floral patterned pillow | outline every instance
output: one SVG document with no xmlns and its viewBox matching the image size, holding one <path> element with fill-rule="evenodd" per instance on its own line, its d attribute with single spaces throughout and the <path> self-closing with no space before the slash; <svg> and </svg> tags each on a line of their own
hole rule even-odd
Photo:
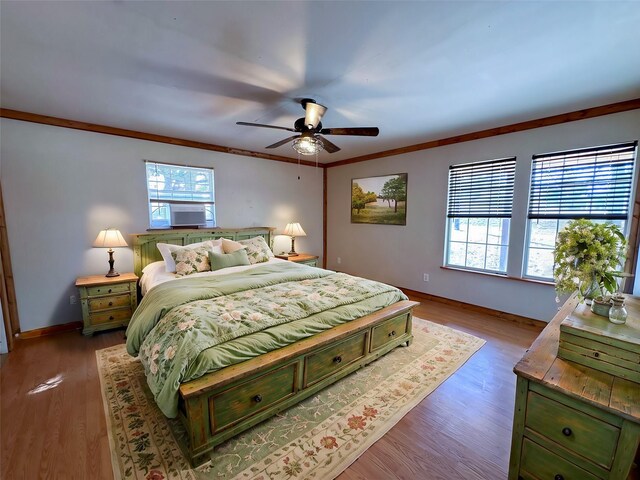
<svg viewBox="0 0 640 480">
<path fill-rule="evenodd" d="M 246 251 L 251 264 L 265 262 L 274 257 L 273 253 L 263 237 L 261 235 L 247 240 L 242 240 L 238 242 L 246 247 Z"/>
<path fill-rule="evenodd" d="M 176 276 L 183 276 L 205 271 L 210 271 L 211 269 L 208 254 L 210 249 L 203 247 L 189 249 L 185 248 L 177 250 L 171 253 L 176 265 Z"/>
</svg>

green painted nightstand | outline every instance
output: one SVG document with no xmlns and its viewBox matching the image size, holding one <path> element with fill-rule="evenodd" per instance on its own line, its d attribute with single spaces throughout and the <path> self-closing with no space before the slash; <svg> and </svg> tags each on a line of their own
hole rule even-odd
<svg viewBox="0 0 640 480">
<path fill-rule="evenodd" d="M 127 325 L 137 306 L 137 291 L 136 287 L 138 278 L 134 273 L 125 273 L 115 277 L 107 277 L 103 275 L 80 277 L 76 280 L 76 286 L 79 290 L 82 309 L 84 326 L 83 335 L 91 336 L 94 332 Z"/>
<path fill-rule="evenodd" d="M 301 253 L 296 256 L 278 255 L 274 255 L 278 258 L 315 267 L 319 266 L 318 265 L 318 256 L 302 253 Z"/>
</svg>

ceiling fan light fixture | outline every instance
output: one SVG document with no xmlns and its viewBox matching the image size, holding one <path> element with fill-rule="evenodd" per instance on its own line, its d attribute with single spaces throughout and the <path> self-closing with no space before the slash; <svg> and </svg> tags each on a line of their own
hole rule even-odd
<svg viewBox="0 0 640 480">
<path fill-rule="evenodd" d="M 292 144 L 293 148 L 301 155 L 314 155 L 318 153 L 323 149 L 323 145 L 319 140 L 312 136 L 302 136 L 295 139 Z"/>
<path fill-rule="evenodd" d="M 322 117 L 326 111 L 326 107 L 317 103 L 309 101 L 304 104 L 306 114 L 305 115 L 305 125 L 310 129 L 315 129 L 318 125 Z"/>
</svg>

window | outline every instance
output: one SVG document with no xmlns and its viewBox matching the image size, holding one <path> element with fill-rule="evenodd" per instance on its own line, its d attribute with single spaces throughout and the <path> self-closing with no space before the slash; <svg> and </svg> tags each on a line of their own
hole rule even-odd
<svg viewBox="0 0 640 480">
<path fill-rule="evenodd" d="M 512 211 L 516 158 L 512 158 L 449 166 L 449 181 L 447 239 L 445 265 L 450 266 L 506 274 L 509 230 Z"/>
<path fill-rule="evenodd" d="M 206 167 L 193 167 L 146 161 L 146 174 L 148 195 L 150 228 L 165 228 L 170 226 L 170 205 L 201 203 L 205 207 L 207 226 L 216 226 L 215 213 L 214 190 L 214 170 Z"/>
<path fill-rule="evenodd" d="M 628 218 L 634 168 L 634 161 L 637 142 L 533 156 L 528 217 L 528 232 L 525 256 L 525 276 L 553 280 L 553 252 L 557 233 L 572 219 L 581 218 L 614 223 L 624 231 Z"/>
</svg>

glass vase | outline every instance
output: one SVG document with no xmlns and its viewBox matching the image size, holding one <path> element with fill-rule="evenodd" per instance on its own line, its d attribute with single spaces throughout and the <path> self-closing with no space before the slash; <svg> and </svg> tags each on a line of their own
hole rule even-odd
<svg viewBox="0 0 640 480">
<path fill-rule="evenodd" d="M 613 297 L 612 300 L 613 303 L 609 311 L 609 321 L 615 324 L 625 324 L 628 314 L 624 304 L 624 297 Z"/>
</svg>

